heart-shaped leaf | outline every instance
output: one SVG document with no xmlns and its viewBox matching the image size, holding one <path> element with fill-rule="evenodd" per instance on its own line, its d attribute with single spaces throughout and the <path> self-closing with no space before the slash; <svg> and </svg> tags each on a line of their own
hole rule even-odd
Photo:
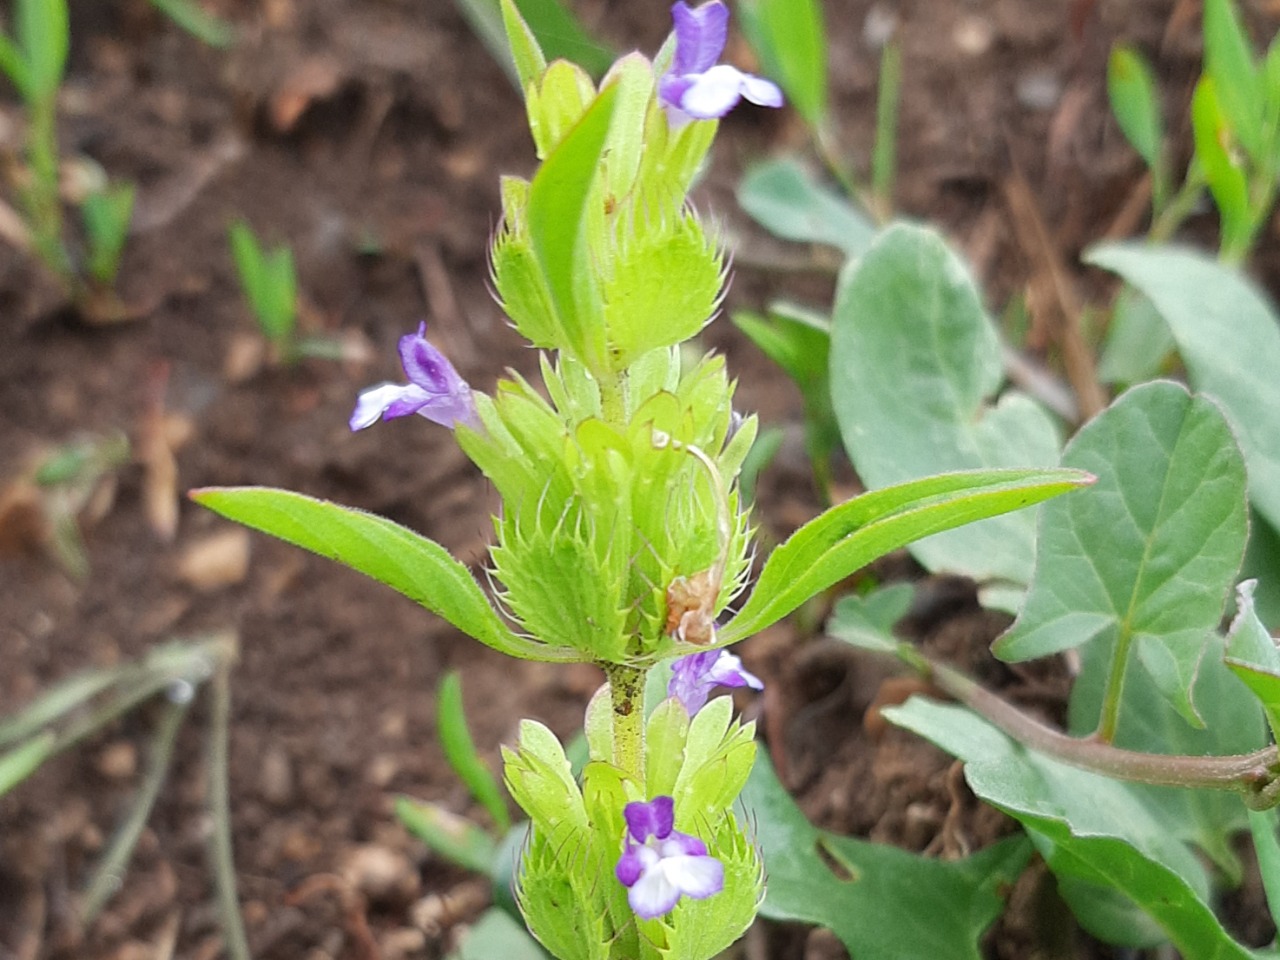
<svg viewBox="0 0 1280 960">
<path fill-rule="evenodd" d="M 1193 723 L 1200 725 L 1189 692 L 1207 639 L 1221 617 L 1223 604 L 1243 558 L 1247 529 L 1244 462 L 1219 405 L 1168 381 L 1159 381 L 1131 389 L 1079 432 L 1063 453 L 1063 464 L 1096 473 L 1098 481 L 1086 496 L 1048 505 L 1041 515 L 1040 544 L 1031 589 L 1015 624 L 992 647 L 1000 658 L 1019 662 L 1095 641 L 1114 651 L 1114 669 L 1124 672 L 1134 654 L 1168 700 Z"/>
</svg>

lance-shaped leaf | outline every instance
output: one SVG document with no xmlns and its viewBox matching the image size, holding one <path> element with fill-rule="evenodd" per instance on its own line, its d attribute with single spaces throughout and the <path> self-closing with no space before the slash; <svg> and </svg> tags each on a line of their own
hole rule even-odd
<svg viewBox="0 0 1280 960">
<path fill-rule="evenodd" d="M 1118 890 L 1147 913 L 1184 957 L 1224 960 L 1254 960 L 1254 953 L 1232 940 L 1208 905 L 1209 886 L 1205 871 L 1193 851 L 1169 833 L 1163 820 L 1149 810 L 1127 784 L 1065 765 L 1025 750 L 968 710 L 915 697 L 902 706 L 885 710 L 885 716 L 897 725 L 914 731 L 965 762 L 966 781 L 979 797 L 1023 823 L 1048 865 L 1060 879 Z"/>
<path fill-rule="evenodd" d="M 1114 244 L 1092 248 L 1085 260 L 1119 274 L 1151 300 L 1168 324 L 1187 369 L 1192 389 L 1214 396 L 1223 405 L 1244 454 L 1248 470 L 1251 501 L 1275 529 L 1280 529 L 1280 376 L 1280 321 L 1262 293 L 1238 271 L 1191 250 Z"/>
<path fill-rule="evenodd" d="M 339 562 L 389 586 L 442 617 L 463 632 L 501 652 L 517 658 L 556 661 L 577 660 L 574 651 L 542 644 L 516 635 L 506 626 L 466 567 L 450 555 L 441 545 L 389 520 L 373 514 L 283 490 L 250 487 L 244 488 L 206 488 L 190 492 L 192 499 L 215 512 L 250 527 Z"/>
<path fill-rule="evenodd" d="M 1143 158 L 1155 177 L 1162 176 L 1162 150 L 1163 128 L 1158 91 L 1151 69 L 1139 51 L 1130 46 L 1116 46 L 1110 55 L 1107 74 L 1108 92 L 1112 109 L 1124 135 Z"/>
<path fill-rule="evenodd" d="M 543 163 L 530 185 L 527 215 L 531 246 L 544 274 L 553 304 L 567 342 L 562 345 L 593 370 L 599 370 L 604 361 L 604 327 L 595 269 L 590 259 L 589 236 L 594 228 L 603 231 L 602 208 L 598 211 L 589 201 L 599 198 L 597 173 L 613 117 L 619 86 L 615 83 L 602 90 L 588 110 Z"/>
<path fill-rule="evenodd" d="M 1077 434 L 1064 453 L 1063 464 L 1096 473 L 1099 481 L 1087 496 L 1049 505 L 1042 511 L 1039 548 L 1031 590 L 1014 626 L 993 645 L 997 656 L 1010 661 L 1029 660 L 1093 641 L 1114 649 L 1113 670 L 1125 671 L 1134 653 L 1168 701 L 1193 723 L 1200 726 L 1189 692 L 1207 639 L 1221 617 L 1222 607 L 1243 557 L 1247 528 L 1244 463 L 1227 422 L 1218 405 L 1171 382 L 1160 381 L 1131 389 Z"/>
<path fill-rule="evenodd" d="M 1077 470 L 1049 469 L 1045 470 L 998 470 L 945 474 L 870 492 L 830 509 L 801 527 L 769 556 L 751 596 L 738 615 L 719 632 L 719 645 L 726 645 L 756 633 L 797 609 L 800 605 L 882 555 L 914 541 L 960 525 L 1025 507 L 1091 483 L 1091 475 Z"/>
<path fill-rule="evenodd" d="M 1003 908 L 1001 892 L 1007 890 L 1025 865 L 1030 850 L 1020 838 L 1005 841 L 963 860 L 952 862 L 925 858 L 891 846 L 838 836 L 812 827 L 779 782 L 767 754 L 759 757 L 742 798 L 756 825 L 756 839 L 763 851 L 769 885 L 760 913 L 773 919 L 811 922 L 830 928 L 858 960 L 893 960 L 928 957 L 937 960 L 976 960 L 982 955 L 978 941 Z"/>
<path fill-rule="evenodd" d="M 765 74 L 779 82 L 790 101 L 811 126 L 821 127 L 826 120 L 827 102 L 827 46 L 821 6 L 817 0 L 740 0 L 738 7 L 744 32 L 760 57 Z"/>
<path fill-rule="evenodd" d="M 912 225 L 897 225 L 885 230 L 863 257 L 847 266 L 840 281 L 832 322 L 831 371 L 832 403 L 848 454 L 864 483 L 873 490 L 941 471 L 1055 465 L 1061 442 L 1051 416 L 1026 396 L 1007 390 L 993 407 L 990 400 L 1004 379 L 999 337 L 963 264 L 935 231 Z M 958 573 L 998 585 L 984 592 L 984 601 L 1014 611 L 1033 564 L 1035 515 L 1026 513 L 980 524 L 911 546 L 912 554 L 930 571 Z"/>
<path fill-rule="evenodd" d="M 1226 642 L 1224 662 L 1235 674 L 1259 699 L 1274 735 L 1280 741 L 1280 650 L 1257 616 L 1253 596 L 1257 583 L 1251 580 L 1239 585 L 1237 592 L 1237 614 L 1231 625 Z"/>
</svg>

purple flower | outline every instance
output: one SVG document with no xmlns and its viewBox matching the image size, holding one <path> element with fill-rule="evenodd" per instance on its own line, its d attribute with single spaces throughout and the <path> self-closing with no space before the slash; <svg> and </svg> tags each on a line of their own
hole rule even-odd
<svg viewBox="0 0 1280 960">
<path fill-rule="evenodd" d="M 671 69 L 659 79 L 659 98 L 677 117 L 684 116 L 696 119 L 722 118 L 744 97 L 761 106 L 778 107 L 783 106 L 783 93 L 772 81 L 741 72 L 732 66 L 716 63 L 726 44 L 729 10 L 721 0 L 713 0 L 694 9 L 681 0 L 671 8 L 675 27 L 676 47 Z"/>
<path fill-rule="evenodd" d="M 615 869 L 616 878 L 629 889 L 627 902 L 640 918 L 653 919 L 670 911 L 682 895 L 701 900 L 721 891 L 724 884 L 724 868 L 721 862 L 707 854 L 705 844 L 697 838 L 674 830 L 674 802 L 671 796 L 659 796 L 648 802 L 631 802 L 623 809 L 628 828 L 625 850 Z"/>
<path fill-rule="evenodd" d="M 422 322 L 416 333 L 402 336 L 398 342 L 402 366 L 410 382 L 406 384 L 386 383 L 361 391 L 349 423 L 352 431 L 364 429 L 380 419 L 391 419 L 416 413 L 438 424 L 452 429 L 457 422 L 474 426 L 477 422 L 474 402 L 469 385 L 463 380 L 446 357 L 425 339 L 426 323 Z"/>
<path fill-rule="evenodd" d="M 673 665 L 672 676 L 668 685 L 668 696 L 677 698 L 691 716 L 705 705 L 713 689 L 719 686 L 738 688 L 747 687 L 756 690 L 763 690 L 763 683 L 759 678 L 744 669 L 739 658 L 722 649 L 696 653 L 677 660 Z"/>
</svg>

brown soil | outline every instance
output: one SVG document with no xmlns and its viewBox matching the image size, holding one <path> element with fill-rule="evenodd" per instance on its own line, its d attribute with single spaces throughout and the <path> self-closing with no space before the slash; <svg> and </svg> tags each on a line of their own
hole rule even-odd
<svg viewBox="0 0 1280 960">
<path fill-rule="evenodd" d="M 41 274 L 12 250 L 0 248 L 0 443 L 6 480 L 18 477 L 34 456 L 80 436 L 126 431 L 138 450 L 162 398 L 169 435 L 187 434 L 176 447 L 178 487 L 249 483 L 282 486 L 379 512 L 437 539 L 473 566 L 483 562 L 494 496 L 445 432 L 412 418 L 352 436 L 345 423 L 358 388 L 397 375 L 394 341 L 421 317 L 466 378 L 486 390 L 507 366 L 530 372 L 536 361 L 505 323 L 487 288 L 486 246 L 499 208 L 498 173 L 529 173 L 533 153 L 515 92 L 447 0 L 210 0 L 240 31 L 235 50 L 212 51 L 177 30 L 142 0 L 73 2 L 74 61 L 63 104 L 63 150 L 92 156 L 114 176 L 139 184 L 137 223 L 123 262 L 120 290 L 140 319 L 110 327 L 89 327 L 61 308 Z M 231 628 L 239 638 L 229 756 L 236 863 L 253 956 L 266 960 L 367 957 L 338 889 L 315 885 L 317 875 L 346 872 L 370 892 L 373 939 L 383 957 L 441 957 L 485 902 L 471 878 L 431 857 L 395 823 L 390 799 L 403 792 L 482 818 L 446 766 L 434 735 L 434 689 L 445 670 L 461 669 L 473 734 L 489 760 L 526 715 L 570 735 L 598 678 L 594 670 L 513 663 L 460 636 L 401 597 L 317 557 L 254 536 L 247 576 L 226 575 L 191 551 L 231 526 L 184 500 L 172 543 L 153 532 L 144 466 L 124 466 L 85 536 L 92 575 L 77 583 L 37 549 L 0 557 L 0 712 L 12 711 L 67 674 L 136 657 L 166 639 Z M 1107 116 L 1102 80 L 1108 46 L 1122 36 L 1158 52 L 1170 107 L 1184 112 L 1197 59 L 1196 23 L 1171 20 L 1172 2 L 1029 4 L 1011 0 L 908 0 L 897 8 L 906 57 L 898 197 L 903 210 L 946 226 L 997 300 L 1025 285 L 1036 257 L 1018 247 L 1005 197 L 1012 176 L 1028 181 L 1056 247 L 1068 258 L 1109 228 L 1141 180 L 1138 163 Z M 118 896 L 87 931 L 76 925 L 73 899 L 136 791 L 155 724 L 155 710 L 141 709 L 51 764 L 0 803 L 0 957 L 158 958 L 171 935 L 179 957 L 213 958 L 220 949 L 206 866 L 205 696 L 178 739 L 177 761 Z M 888 670 L 851 651 L 784 625 L 744 645 L 743 656 L 770 686 L 757 709 L 786 781 L 822 825 L 942 855 L 981 846 L 1011 827 L 966 794 L 949 759 L 914 738 L 861 723 Z M 230 362 L 253 336 L 226 247 L 226 225 L 244 216 L 266 241 L 293 245 L 311 328 L 365 342 L 371 359 L 283 368 Z M 736 211 L 731 190 L 751 157 L 801 147 L 805 134 L 793 117 L 742 110 L 726 124 L 701 200 L 745 237 L 730 304 L 758 306 L 778 292 L 829 299 L 830 278 L 785 279 L 752 266 L 777 250 Z M 1052 711 L 1061 708 L 1063 682 L 1019 677 L 992 666 L 984 650 L 1003 624 L 977 608 L 967 588 L 936 582 L 913 622 L 920 637 L 991 681 Z M 865 158 L 873 126 L 876 59 L 862 38 L 870 2 L 830 2 L 836 113 L 849 155 Z M 706 333 L 740 379 L 739 405 L 797 433 L 799 396 L 724 320 Z M 790 443 L 762 480 L 760 520 L 776 539 L 819 510 L 797 443 Z M 582 0 L 583 18 L 618 47 L 657 48 L 667 28 L 666 1 Z M 990 948 L 995 957 L 1031 957 L 1067 927 L 1035 924 L 1052 886 L 1032 875 Z M 752 935 L 760 957 L 839 957 L 823 937 L 785 929 Z M 1104 956 L 1081 938 L 1052 956 Z M 908 560 L 893 558 L 880 574 L 917 576 Z M 12 100 L 3 106 L 4 130 L 21 121 Z"/>
</svg>

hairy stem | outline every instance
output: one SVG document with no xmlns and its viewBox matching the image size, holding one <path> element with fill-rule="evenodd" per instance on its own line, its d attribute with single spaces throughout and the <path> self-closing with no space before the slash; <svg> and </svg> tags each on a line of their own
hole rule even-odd
<svg viewBox="0 0 1280 960">
<path fill-rule="evenodd" d="M 645 782 L 644 731 L 644 714 L 643 701 L 646 670 L 622 664 L 605 664 L 604 668 L 610 685 L 613 738 L 614 764 L 643 789 Z"/>
<path fill-rule="evenodd" d="M 600 377 L 599 384 L 601 398 L 603 419 L 608 423 L 622 425 L 626 420 L 626 410 L 624 378 L 626 374 L 616 374 Z"/>
</svg>

